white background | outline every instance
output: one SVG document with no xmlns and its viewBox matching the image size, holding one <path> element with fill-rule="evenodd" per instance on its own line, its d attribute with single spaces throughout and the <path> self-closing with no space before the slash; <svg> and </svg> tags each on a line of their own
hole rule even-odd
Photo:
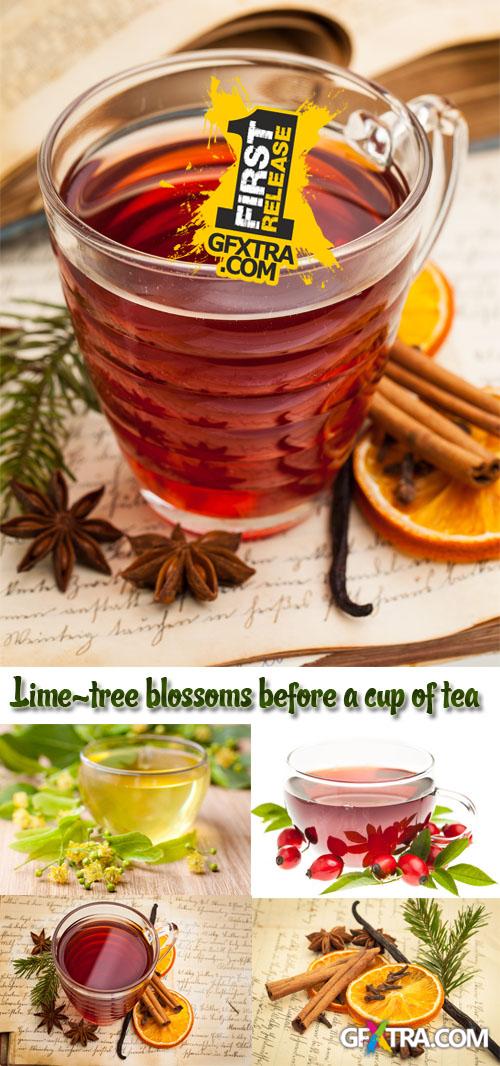
<svg viewBox="0 0 500 1066">
<path fill-rule="evenodd" d="M 489 668 L 469 670 L 447 667 L 413 669 L 366 669 L 329 671 L 338 681 L 344 674 L 355 688 L 364 689 L 375 685 L 379 689 L 401 687 L 407 690 L 426 685 L 429 680 L 441 681 L 445 678 L 458 687 L 467 688 L 473 686 L 481 692 L 483 709 L 479 711 L 438 711 L 432 718 L 409 707 L 396 719 L 381 711 L 355 711 L 323 712 L 319 715 L 302 715 L 287 724 L 275 714 L 269 714 L 264 722 L 256 722 L 252 734 L 253 764 L 252 807 L 265 802 L 284 804 L 283 785 L 287 777 L 286 757 L 294 747 L 333 739 L 370 738 L 393 740 L 426 748 L 435 758 L 435 781 L 440 787 L 469 795 L 477 809 L 473 845 L 456 861 L 477 864 L 500 883 L 500 854 L 498 821 L 500 773 L 500 736 L 497 673 Z M 284 870 L 275 864 L 277 833 L 265 833 L 262 820 L 252 817 L 252 891 L 254 896 L 317 897 L 328 884 L 306 878 L 305 871 L 316 854 L 307 853 L 300 865 L 292 870 Z M 406 897 L 409 892 L 429 896 L 429 890 L 412 888 L 401 881 L 386 885 L 340 891 L 339 895 L 355 898 L 359 895 Z M 499 896 L 498 884 L 484 889 L 461 884 L 460 896 Z M 302 684 L 319 683 L 320 670 L 305 670 L 299 674 Z M 439 889 L 438 895 L 447 895 Z"/>
<path fill-rule="evenodd" d="M 244 722 L 252 725 L 252 807 L 264 802 L 283 803 L 283 787 L 286 777 L 286 757 L 293 748 L 304 743 L 351 737 L 384 737 L 427 748 L 435 756 L 435 781 L 443 788 L 468 794 L 478 809 L 473 846 L 460 861 L 470 861 L 500 881 L 500 857 L 498 822 L 500 711 L 495 686 L 498 671 L 486 667 L 469 669 L 447 666 L 416 668 L 371 668 L 303 669 L 295 667 L 191 668 L 155 670 L 134 668 L 2 670 L 0 674 L 3 696 L 0 718 L 3 723 L 54 722 L 198 722 L 215 723 Z M 286 710 L 253 711 L 216 710 L 174 711 L 122 710 L 92 711 L 84 705 L 71 710 L 42 710 L 14 711 L 8 706 L 12 697 L 14 672 L 42 687 L 69 688 L 84 695 L 92 678 L 106 688 L 144 688 L 145 675 L 167 675 L 173 686 L 228 688 L 249 686 L 257 690 L 259 676 L 265 676 L 271 688 L 287 687 L 295 679 L 305 688 L 331 687 L 342 693 L 350 686 L 362 693 L 372 686 L 381 689 L 400 687 L 407 691 L 445 680 L 460 688 L 476 687 L 481 695 L 481 710 L 443 710 L 439 703 L 433 717 L 408 707 L 393 719 L 385 710 L 338 710 L 300 711 L 292 717 Z M 327 886 L 304 877 L 307 864 L 286 872 L 275 865 L 276 834 L 265 834 L 260 820 L 252 816 L 252 890 L 254 896 L 316 896 Z M 406 896 L 409 888 L 401 882 L 362 890 L 360 894 Z M 462 896 L 499 896 L 498 885 L 485 889 L 463 885 L 459 887 Z M 354 898 L 356 893 L 347 889 L 345 895 Z"/>
</svg>

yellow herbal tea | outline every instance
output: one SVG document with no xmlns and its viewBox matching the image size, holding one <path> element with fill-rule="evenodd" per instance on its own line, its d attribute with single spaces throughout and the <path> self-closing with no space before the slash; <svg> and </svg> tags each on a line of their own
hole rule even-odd
<svg viewBox="0 0 500 1066">
<path fill-rule="evenodd" d="M 79 782 L 84 801 L 96 822 L 118 833 L 136 831 L 144 833 L 155 843 L 181 836 L 192 828 L 208 788 L 210 775 L 206 753 L 202 747 L 183 738 L 144 734 L 136 736 L 104 738 L 87 746 L 81 755 Z"/>
</svg>

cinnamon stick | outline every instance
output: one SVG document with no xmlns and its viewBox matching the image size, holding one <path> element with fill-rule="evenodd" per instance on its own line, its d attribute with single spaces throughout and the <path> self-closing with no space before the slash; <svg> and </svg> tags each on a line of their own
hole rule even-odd
<svg viewBox="0 0 500 1066">
<path fill-rule="evenodd" d="M 500 436 L 500 416 L 480 406 L 465 400 L 454 392 L 452 388 L 447 388 L 436 385 L 433 380 L 425 376 L 423 372 L 414 373 L 394 359 L 391 351 L 391 356 L 385 368 L 385 374 L 407 389 L 418 394 L 439 408 L 448 412 L 454 416 L 479 427 L 492 434 Z M 491 396 L 478 390 L 473 390 L 481 396 L 486 395 L 490 401 Z M 420 357 L 427 363 L 434 365 L 429 357 Z M 464 386 L 469 384 L 463 381 Z M 456 379 L 462 383 L 461 378 Z"/>
<path fill-rule="evenodd" d="M 394 360 L 421 379 L 431 382 L 436 386 L 472 405 L 492 414 L 500 424 L 500 399 L 474 386 L 459 376 L 448 370 L 416 349 L 396 340 L 390 352 L 390 358 Z"/>
<path fill-rule="evenodd" d="M 153 985 L 154 991 L 157 997 L 167 1005 L 173 1013 L 179 1013 L 182 1009 L 182 1004 L 178 1004 L 174 997 L 164 985 L 159 976 L 155 973 L 152 978 L 151 984 Z"/>
<path fill-rule="evenodd" d="M 295 993 L 315 986 L 327 980 L 337 972 L 340 966 L 345 965 L 345 960 L 338 959 L 322 966 L 290 977 L 267 982 L 265 986 L 270 1000 L 275 1001 Z"/>
<path fill-rule="evenodd" d="M 380 952 L 380 948 L 360 950 L 357 958 L 349 960 L 339 967 L 336 972 L 324 985 L 320 992 L 310 1000 L 292 1022 L 293 1028 L 300 1033 L 304 1033 L 307 1029 L 339 994 L 346 989 L 350 982 L 363 973 L 370 961 Z"/>
<path fill-rule="evenodd" d="M 500 461 L 492 453 L 452 420 L 446 417 L 424 402 L 417 396 L 388 377 L 384 376 L 379 382 L 378 389 L 387 399 L 427 426 L 427 428 L 462 448 L 473 453 L 488 463 L 494 462 L 500 470 Z"/>
<path fill-rule="evenodd" d="M 166 1025 L 170 1024 L 170 1020 L 160 1003 L 150 985 L 148 985 L 141 996 L 141 1000 L 148 1011 L 159 1025 Z"/>
<path fill-rule="evenodd" d="M 379 424 L 398 440 L 403 441 L 420 457 L 448 473 L 455 478 L 476 487 L 490 483 L 498 477 L 500 468 L 498 461 L 493 455 L 490 461 L 483 460 L 475 453 L 437 434 L 388 399 L 382 392 L 376 391 L 371 401 L 370 414 L 374 422 Z"/>
</svg>

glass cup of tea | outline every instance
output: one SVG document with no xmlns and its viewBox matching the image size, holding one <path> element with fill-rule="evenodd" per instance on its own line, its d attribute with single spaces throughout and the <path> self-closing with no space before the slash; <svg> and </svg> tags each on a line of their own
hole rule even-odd
<svg viewBox="0 0 500 1066">
<path fill-rule="evenodd" d="M 416 835 L 429 824 L 435 805 L 443 800 L 450 813 L 446 820 L 466 825 L 463 832 L 453 839 L 469 836 L 475 811 L 472 801 L 462 794 L 438 789 L 433 778 L 434 759 L 430 753 L 417 747 L 378 740 L 334 740 L 298 748 L 288 756 L 289 777 L 285 786 L 285 803 L 292 821 L 304 834 L 307 840 L 322 853 L 331 853 L 341 858 L 347 868 L 372 865 L 381 855 L 409 845 Z M 450 843 L 445 837 L 441 844 Z"/>
<path fill-rule="evenodd" d="M 97 1025 L 108 1025 L 124 1017 L 135 1005 L 155 971 L 160 952 L 160 937 L 165 938 L 161 950 L 174 946 L 178 931 L 177 926 L 171 923 L 156 929 L 144 915 L 128 905 L 100 901 L 80 906 L 73 910 L 60 921 L 52 938 L 52 955 L 59 980 L 69 1000 L 83 1018 Z"/>
<path fill-rule="evenodd" d="M 147 835 L 154 844 L 182 836 L 193 827 L 210 783 L 210 772 L 207 753 L 201 745 L 178 736 L 150 734 L 139 734 L 131 736 L 104 737 L 89 744 L 80 754 L 79 785 L 83 800 L 97 823 L 116 833 L 137 831 Z"/>
<path fill-rule="evenodd" d="M 350 453 L 393 342 L 409 284 L 425 260 L 447 215 L 467 145 L 467 129 L 461 114 L 438 96 L 423 96 L 405 105 L 385 90 L 344 69 L 294 55 L 269 51 L 208 50 L 184 54 L 115 75 L 84 93 L 59 116 L 42 145 L 39 166 L 40 183 L 67 306 L 103 410 L 145 499 L 165 518 L 199 534 L 216 526 L 256 538 L 289 527 L 307 516 Z M 310 178 L 305 195 L 326 238 L 333 243 L 340 269 L 333 269 L 304 254 L 296 269 L 283 270 L 276 286 L 218 276 L 214 257 L 191 249 L 195 211 L 235 158 L 221 134 L 209 141 L 205 120 L 211 77 L 227 91 L 242 85 L 251 108 L 297 110 L 306 100 L 338 111 L 306 158 Z"/>
</svg>

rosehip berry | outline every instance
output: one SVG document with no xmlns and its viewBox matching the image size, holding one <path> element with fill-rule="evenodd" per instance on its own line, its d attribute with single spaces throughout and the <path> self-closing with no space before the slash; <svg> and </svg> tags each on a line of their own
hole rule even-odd
<svg viewBox="0 0 500 1066">
<path fill-rule="evenodd" d="M 327 840 L 327 845 L 328 849 L 332 854 L 336 856 L 343 857 L 348 851 L 348 845 L 344 841 L 337 837 L 329 836 Z"/>
<path fill-rule="evenodd" d="M 440 854 L 443 848 L 436 844 L 432 844 L 428 855 L 427 864 L 432 868 L 437 858 Z"/>
<path fill-rule="evenodd" d="M 441 830 L 436 824 L 432 822 L 428 822 L 425 828 L 429 830 L 431 837 L 441 835 Z"/>
<path fill-rule="evenodd" d="M 304 834 L 306 838 L 312 845 L 316 845 L 318 842 L 318 834 L 316 828 L 313 826 L 305 829 Z"/>
<path fill-rule="evenodd" d="M 467 828 L 464 824 L 457 823 L 445 825 L 442 831 L 444 836 L 448 838 L 453 838 L 458 837 L 465 833 Z"/>
<path fill-rule="evenodd" d="M 285 846 L 280 849 L 276 858 L 277 865 L 282 867 L 285 869 L 291 869 L 300 863 L 301 858 L 301 854 L 298 848 L 294 846 Z"/>
<path fill-rule="evenodd" d="M 404 881 L 412 885 L 417 885 L 424 884 L 429 874 L 429 868 L 426 862 L 416 855 L 407 853 L 400 856 L 398 860 L 399 869 L 401 870 Z"/>
<path fill-rule="evenodd" d="M 372 865 L 372 871 L 376 878 L 384 880 L 383 879 L 394 874 L 397 868 L 397 863 L 393 855 L 385 854 L 378 857 Z"/>
<path fill-rule="evenodd" d="M 304 837 L 301 831 L 296 826 L 282 830 L 277 839 L 278 849 L 288 846 L 300 847 L 304 841 Z"/>
<path fill-rule="evenodd" d="M 306 874 L 309 878 L 332 881 L 338 878 L 342 872 L 344 864 L 342 859 L 331 854 L 325 854 L 317 858 L 306 872 Z"/>
</svg>

